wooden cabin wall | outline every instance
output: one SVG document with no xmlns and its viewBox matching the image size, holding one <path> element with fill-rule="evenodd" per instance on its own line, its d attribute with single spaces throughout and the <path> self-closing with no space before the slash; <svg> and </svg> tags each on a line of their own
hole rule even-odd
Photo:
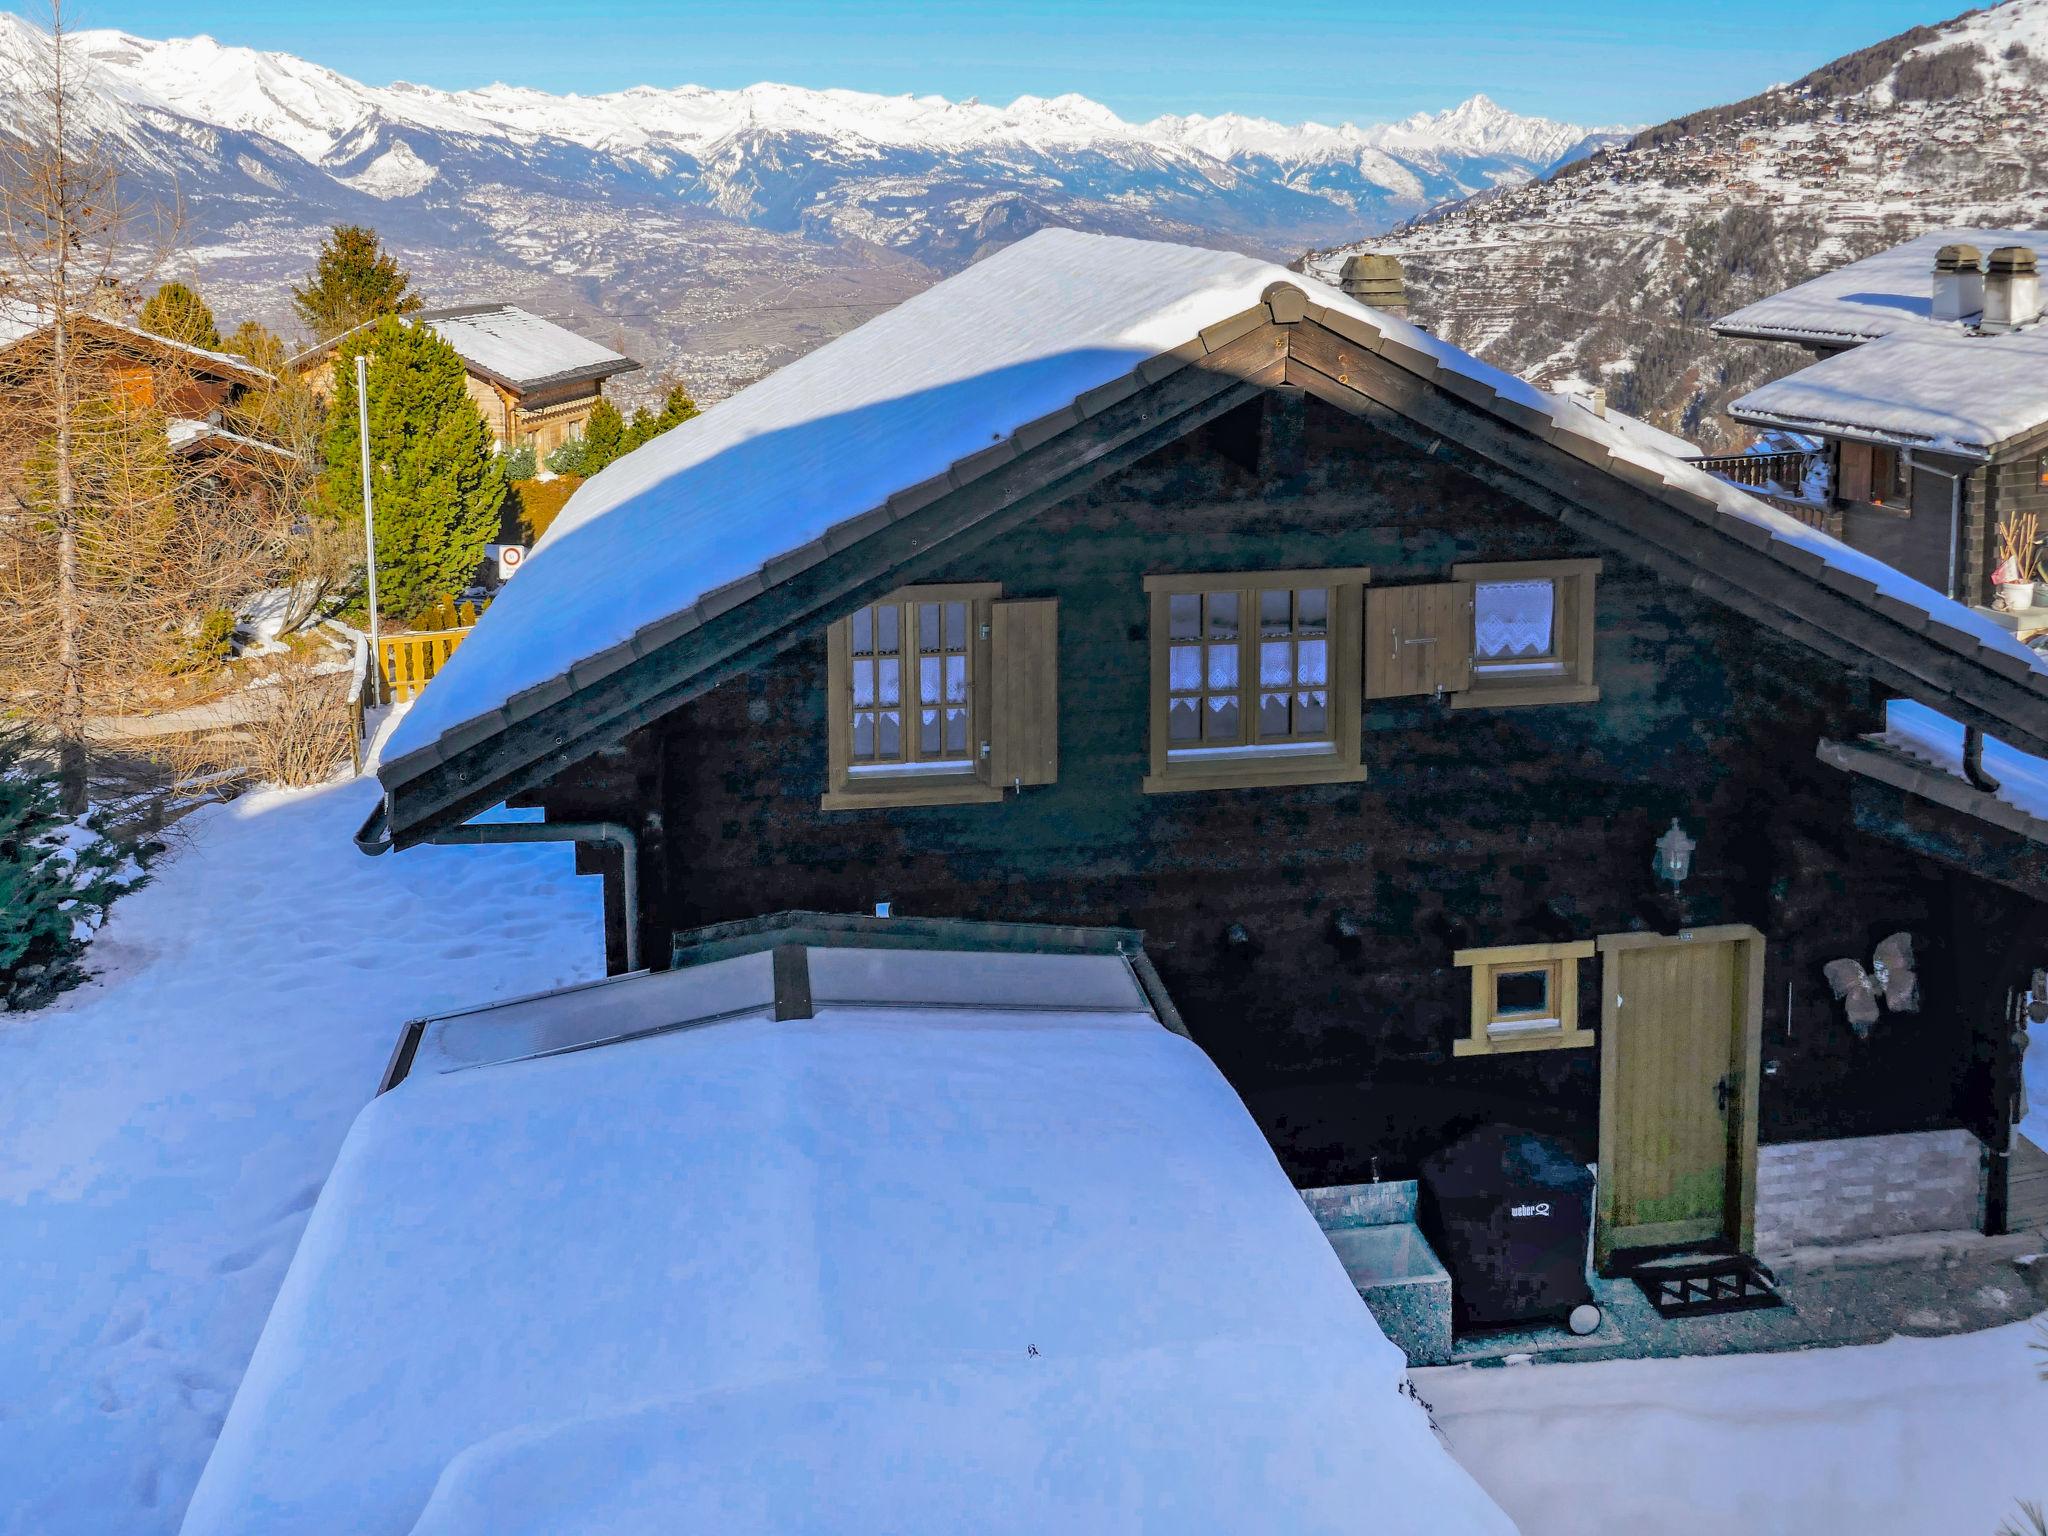
<svg viewBox="0 0 2048 1536">
<path fill-rule="evenodd" d="M 1274 493 L 1255 471 L 1257 420 L 1229 418 L 957 562 L 933 580 L 1000 579 L 1006 596 L 1060 597 L 1059 782 L 989 805 L 826 813 L 826 660 L 823 634 L 643 730 L 596 781 L 571 775 L 541 797 L 550 816 L 647 814 L 663 869 L 645 881 L 650 934 L 795 907 L 864 912 L 886 899 L 902 914 L 1135 926 L 1193 1034 L 1239 1090 L 1300 1184 L 1400 1175 L 1466 1125 L 1495 1117 L 1559 1133 L 1594 1155 L 1598 1050 L 1454 1058 L 1451 1043 L 1469 1025 L 1469 973 L 1451 964 L 1457 948 L 1742 921 L 1768 935 L 1761 1136 L 1768 1142 L 1969 1124 L 1975 1020 L 1956 1017 L 1956 974 L 1971 941 L 1952 922 L 1948 877 L 1931 863 L 1854 830 L 1846 778 L 1814 760 L 1815 740 L 1876 728 L 1875 701 L 1831 665 L 1500 498 L 1475 481 L 1310 401 L 1308 475 L 1298 494 Z M 1597 594 L 1597 704 L 1458 711 L 1422 698 L 1366 706 L 1366 784 L 1147 795 L 1147 572 L 1371 566 L 1373 585 L 1444 578 L 1453 562 L 1584 557 L 1606 560 Z M 1900 928 L 1920 944 L 1926 1008 L 1855 1038 L 1820 974 L 1825 960 L 1857 956 Z M 1700 842 L 1682 905 L 1654 881 L 1651 844 L 1675 815 Z M 1599 1026 L 1596 960 L 1580 972 L 1585 1024 Z"/>
</svg>

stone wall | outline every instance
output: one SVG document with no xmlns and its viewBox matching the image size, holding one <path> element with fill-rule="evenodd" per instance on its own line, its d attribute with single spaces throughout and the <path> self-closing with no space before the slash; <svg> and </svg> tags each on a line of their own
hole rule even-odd
<svg viewBox="0 0 2048 1536">
<path fill-rule="evenodd" d="M 1983 1170 L 1980 1142 L 1967 1130 L 1948 1130 L 1766 1145 L 1759 1149 L 1756 1248 L 1762 1254 L 1781 1253 L 1796 1246 L 1841 1243 L 1917 1232 L 1977 1229 L 1981 1223 Z"/>
</svg>

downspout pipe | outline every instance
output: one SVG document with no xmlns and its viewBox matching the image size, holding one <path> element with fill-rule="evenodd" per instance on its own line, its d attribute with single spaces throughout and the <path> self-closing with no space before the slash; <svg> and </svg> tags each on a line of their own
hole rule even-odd
<svg viewBox="0 0 2048 1536">
<path fill-rule="evenodd" d="M 468 823 L 434 831 L 421 841 L 437 845 L 492 845 L 556 842 L 612 844 L 621 851 L 623 927 L 626 972 L 641 969 L 640 918 L 638 903 L 638 837 L 631 828 L 615 821 Z M 373 856 L 389 850 L 391 843 L 385 809 L 381 803 L 360 829 L 355 840 L 362 851 Z"/>
<path fill-rule="evenodd" d="M 1974 789 L 1995 794 L 2001 787 L 2000 781 L 1988 774 L 1983 767 L 1984 732 L 1975 726 L 1964 726 L 1961 766 L 1964 778 Z"/>
</svg>

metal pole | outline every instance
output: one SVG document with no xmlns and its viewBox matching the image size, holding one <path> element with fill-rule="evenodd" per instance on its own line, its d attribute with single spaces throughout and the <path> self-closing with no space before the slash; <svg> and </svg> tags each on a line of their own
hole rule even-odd
<svg viewBox="0 0 2048 1536">
<path fill-rule="evenodd" d="M 385 702 L 379 624 L 377 578 L 367 396 L 367 355 L 359 352 L 355 359 L 357 389 L 361 479 L 367 574 L 367 593 L 374 704 L 380 706 Z"/>
</svg>

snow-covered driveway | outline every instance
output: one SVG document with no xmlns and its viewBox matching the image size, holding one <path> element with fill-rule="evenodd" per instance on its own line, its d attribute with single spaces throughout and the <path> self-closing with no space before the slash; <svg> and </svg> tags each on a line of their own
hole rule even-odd
<svg viewBox="0 0 2048 1536">
<path fill-rule="evenodd" d="M 183 844 L 144 890 L 118 903 L 90 958 L 102 977 L 41 1013 L 0 1016 L 0 1531 L 10 1536 L 144 1536 L 175 1531 L 311 1206 L 352 1118 L 371 1095 L 403 1020 L 427 1011 L 599 975 L 598 882 L 575 879 L 567 846 L 427 849 L 373 860 L 356 853 L 349 836 L 375 801 L 371 781 L 257 796 L 195 813 Z"/>
<path fill-rule="evenodd" d="M 1412 1373 L 1458 1458 L 1529 1536 L 1728 1536 L 1804 1536 L 1840 1532 L 1864 1536 L 1992 1536 L 2022 1498 L 2048 1500 L 2048 1356 L 2028 1346 L 2044 1337 L 2032 1323 L 1943 1338 L 1894 1338 L 1878 1345 L 1766 1355 L 1429 1370 Z"/>
</svg>

